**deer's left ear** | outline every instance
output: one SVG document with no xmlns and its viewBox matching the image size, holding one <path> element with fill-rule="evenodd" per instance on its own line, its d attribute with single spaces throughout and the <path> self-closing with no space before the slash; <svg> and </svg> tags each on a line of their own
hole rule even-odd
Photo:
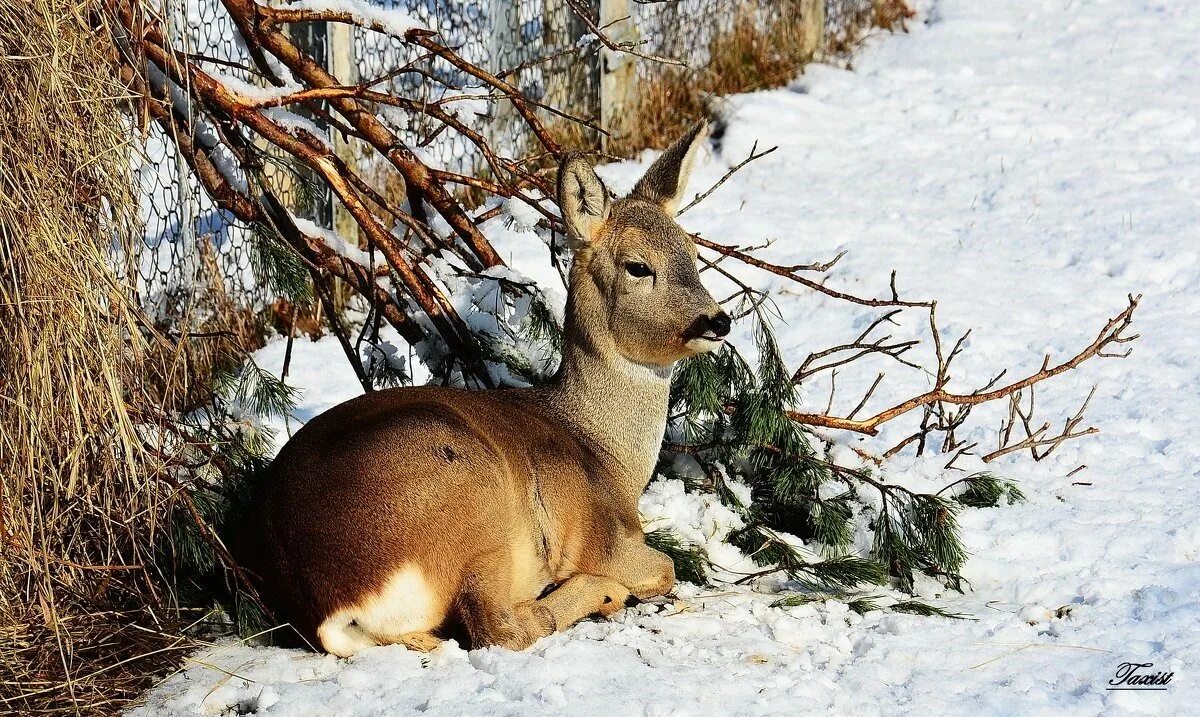
<svg viewBox="0 0 1200 717">
<path fill-rule="evenodd" d="M 682 201 L 697 153 L 708 137 L 708 122 L 703 120 L 694 125 L 682 136 L 673 143 L 653 164 L 635 186 L 629 196 L 652 202 L 661 206 L 668 215 L 674 216 Z"/>
</svg>

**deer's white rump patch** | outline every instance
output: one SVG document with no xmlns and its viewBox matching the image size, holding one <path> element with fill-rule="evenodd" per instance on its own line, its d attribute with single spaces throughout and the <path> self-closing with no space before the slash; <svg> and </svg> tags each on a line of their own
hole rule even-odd
<svg viewBox="0 0 1200 717">
<path fill-rule="evenodd" d="M 367 647 L 397 642 L 400 637 L 409 633 L 430 631 L 438 626 L 444 618 L 442 602 L 430 589 L 420 568 L 412 564 L 406 564 L 394 573 L 379 592 L 363 597 L 358 603 L 338 611 L 327 618 L 316 630 L 322 647 L 331 654 L 347 657 Z"/>
</svg>

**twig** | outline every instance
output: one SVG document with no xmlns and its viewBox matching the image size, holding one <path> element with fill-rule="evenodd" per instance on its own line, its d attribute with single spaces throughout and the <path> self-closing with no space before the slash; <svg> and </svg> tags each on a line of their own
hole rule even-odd
<svg viewBox="0 0 1200 717">
<path fill-rule="evenodd" d="M 783 266 L 764 261 L 743 252 L 738 249 L 709 240 L 697 234 L 693 234 L 692 238 L 699 246 L 736 259 L 748 265 L 783 277 L 833 298 L 864 306 L 879 307 L 930 307 L 932 302 L 925 301 L 907 301 L 895 299 L 881 299 L 865 298 L 828 288 L 810 279 L 800 276 L 796 272 L 808 269 L 809 265 Z"/>
<path fill-rule="evenodd" d="M 327 320 L 344 353 L 365 393 L 370 393 L 374 391 L 374 387 L 366 373 L 359 356 L 349 341 L 348 335 L 339 318 L 333 303 L 327 284 L 315 270 L 312 273 L 313 282 L 325 311 Z"/>
<path fill-rule="evenodd" d="M 714 184 L 702 193 L 696 195 L 691 202 L 686 205 L 677 212 L 676 216 L 681 215 L 694 206 L 698 204 L 710 195 L 737 172 L 751 162 L 765 156 L 770 154 L 779 148 L 775 146 L 761 152 L 756 152 L 757 146 L 757 142 L 755 142 L 746 158 L 732 167 Z"/>
<path fill-rule="evenodd" d="M 579 0 L 566 0 L 567 5 L 572 11 L 598 39 L 604 46 L 613 51 L 627 54 L 647 60 L 664 64 L 686 67 L 686 63 L 679 60 L 637 51 L 632 43 L 623 43 L 612 40 L 592 18 L 588 9 L 582 6 Z"/>
<path fill-rule="evenodd" d="M 974 405 L 1009 396 L 1015 392 L 1075 368 L 1086 360 L 1098 356 L 1125 357 L 1128 353 L 1116 354 L 1104 352 L 1104 348 L 1114 343 L 1123 343 L 1136 339 L 1137 335 L 1126 337 L 1121 334 L 1129 326 L 1141 297 L 1130 295 L 1128 305 L 1120 314 L 1109 320 L 1093 342 L 1069 359 L 1050 367 L 1048 359 L 1044 361 L 1040 370 L 1005 386 L 987 391 L 979 391 L 968 394 L 956 394 L 939 387 L 904 401 L 869 418 L 861 420 L 834 417 L 826 414 L 814 414 L 791 412 L 790 417 L 798 423 L 852 431 L 872 435 L 877 434 L 879 425 L 917 408 L 940 402 L 963 405 Z M 943 385 L 947 377 L 940 371 L 939 380 Z M 940 357 L 940 342 L 936 342 L 938 353 Z"/>
</svg>

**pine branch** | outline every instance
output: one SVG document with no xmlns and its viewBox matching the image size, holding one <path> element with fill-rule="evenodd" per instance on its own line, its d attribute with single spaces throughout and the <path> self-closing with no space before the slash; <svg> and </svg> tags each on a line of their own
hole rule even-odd
<svg viewBox="0 0 1200 717">
<path fill-rule="evenodd" d="M 657 529 L 645 534 L 646 545 L 667 555 L 672 559 L 677 579 L 703 586 L 708 584 L 707 569 L 707 555 L 701 547 L 682 541 L 676 533 L 666 529 Z"/>
</svg>

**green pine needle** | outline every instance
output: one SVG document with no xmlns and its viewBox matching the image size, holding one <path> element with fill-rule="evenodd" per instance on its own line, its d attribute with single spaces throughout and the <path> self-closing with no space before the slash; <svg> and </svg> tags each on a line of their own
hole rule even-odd
<svg viewBox="0 0 1200 717">
<path fill-rule="evenodd" d="M 226 400 L 237 405 L 249 414 L 258 417 L 284 417 L 294 411 L 298 391 L 256 364 L 253 360 L 249 360 L 235 370 L 219 370 L 215 378 L 217 393 Z"/>
<path fill-rule="evenodd" d="M 876 561 L 847 555 L 833 557 L 817 562 L 809 562 L 792 546 L 768 529 L 752 524 L 729 534 L 727 541 L 747 554 L 760 566 L 775 566 L 786 572 L 789 577 L 811 590 L 825 592 L 845 590 L 863 584 L 881 584 L 887 580 L 887 572 L 883 565 Z"/>
<path fill-rule="evenodd" d="M 275 626 L 273 620 L 269 619 L 256 602 L 240 589 L 234 599 L 234 616 L 235 628 L 239 636 L 244 638 L 265 633 Z"/>
<path fill-rule="evenodd" d="M 813 584 L 843 589 L 848 589 L 865 584 L 883 584 L 887 579 L 887 571 L 880 563 L 854 556 L 837 556 L 814 563 L 808 563 L 797 571 L 802 576 L 806 574 Z"/>
<path fill-rule="evenodd" d="M 815 603 L 824 602 L 831 597 L 816 593 L 794 593 L 771 603 L 771 607 L 777 608 L 790 607 L 796 607 Z"/>
<path fill-rule="evenodd" d="M 781 608 L 823 603 L 830 600 L 843 602 L 849 609 L 860 615 L 879 610 L 953 619 L 975 620 L 972 616 L 954 612 L 917 600 L 900 601 L 890 604 L 883 604 L 884 596 L 869 594 L 858 594 L 843 592 L 821 592 L 792 593 L 771 603 L 771 607 Z"/>
<path fill-rule="evenodd" d="M 717 357 L 709 352 L 685 359 L 678 364 L 673 372 L 671 394 L 673 398 L 670 409 L 672 413 L 677 412 L 685 402 L 688 414 L 714 414 L 722 412 L 726 397 L 723 390 L 723 383 L 719 368 Z"/>
<path fill-rule="evenodd" d="M 816 501 L 809 506 L 809 514 L 813 529 L 814 538 L 830 548 L 830 552 L 836 555 L 849 546 L 853 538 L 852 522 L 853 512 L 850 503 L 854 496 L 849 491 L 837 496 Z"/>
<path fill-rule="evenodd" d="M 863 595 L 845 601 L 847 606 L 854 612 L 860 615 L 864 615 L 869 612 L 884 609 L 880 606 L 879 601 L 881 597 L 877 595 Z"/>
<path fill-rule="evenodd" d="M 951 612 L 945 609 L 916 600 L 906 600 L 885 607 L 890 611 L 914 614 L 924 616 L 935 616 L 953 619 L 964 620 L 975 620 L 976 618 L 966 614 Z"/>
<path fill-rule="evenodd" d="M 274 230 L 263 224 L 255 224 L 252 235 L 251 269 L 258 282 L 276 296 L 282 297 L 294 304 L 304 304 L 312 300 L 313 294 L 310 274 L 299 254 L 286 245 Z"/>
<path fill-rule="evenodd" d="M 660 528 L 647 533 L 645 537 L 648 546 L 669 556 L 674 563 L 676 579 L 703 586 L 708 584 L 706 568 L 707 564 L 707 556 L 702 547 L 683 542 L 678 535 L 668 529 Z"/>
<path fill-rule="evenodd" d="M 1025 495 L 1017 486 L 1015 482 L 1000 478 L 990 473 L 983 472 L 970 475 L 957 483 L 963 487 L 952 499 L 965 506 L 979 508 L 998 507 L 1002 501 L 1010 505 L 1025 501 Z"/>
<path fill-rule="evenodd" d="M 921 495 L 911 500 L 908 517 L 911 539 L 929 559 L 929 567 L 939 573 L 957 574 L 966 559 L 967 553 L 960 539 L 956 516 L 961 506 L 938 496 Z"/>
<path fill-rule="evenodd" d="M 549 362 L 556 366 L 563 350 L 564 340 L 563 328 L 558 324 L 552 311 L 542 295 L 534 292 L 531 296 L 531 302 L 525 318 L 525 327 L 531 340 L 547 348 L 552 355 Z"/>
<path fill-rule="evenodd" d="M 368 342 L 363 351 L 364 355 L 364 367 L 371 385 L 380 388 L 393 388 L 402 386 L 411 385 L 412 380 L 402 363 L 391 358 L 396 355 L 396 348 L 389 342 L 380 339 L 376 342 Z"/>
<path fill-rule="evenodd" d="M 883 609 L 879 603 L 883 596 L 846 593 L 842 592 L 832 593 L 810 592 L 812 593 L 794 593 L 771 603 L 771 607 L 792 607 L 825 602 L 832 600 L 842 602 L 851 610 L 860 615 L 873 611 Z"/>
</svg>

